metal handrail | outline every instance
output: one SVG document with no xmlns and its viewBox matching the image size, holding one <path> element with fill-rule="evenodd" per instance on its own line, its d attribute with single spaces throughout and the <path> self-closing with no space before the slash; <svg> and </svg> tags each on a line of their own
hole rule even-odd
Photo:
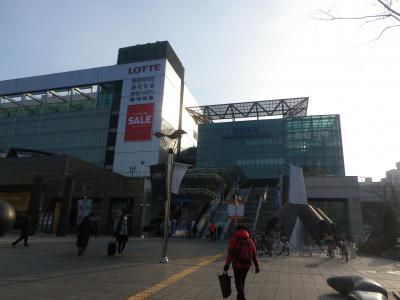
<svg viewBox="0 0 400 300">
<path fill-rule="evenodd" d="M 256 228 L 260 212 L 263 200 L 261 196 L 260 195 L 258 202 L 258 204 L 255 218 L 254 219 L 252 227 L 252 232 L 255 232 L 256 230 Z"/>
<path fill-rule="evenodd" d="M 258 204 L 257 208 L 256 215 L 253 222 L 252 231 L 255 232 L 256 230 L 259 217 L 260 212 L 262 205 L 262 204 L 266 199 L 263 198 L 263 196 L 259 196 Z M 266 193 L 268 193 L 268 185 L 266 188 Z"/>
</svg>

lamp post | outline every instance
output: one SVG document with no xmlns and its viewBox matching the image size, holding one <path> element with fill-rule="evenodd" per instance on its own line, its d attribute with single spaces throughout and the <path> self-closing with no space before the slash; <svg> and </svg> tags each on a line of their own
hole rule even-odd
<svg viewBox="0 0 400 300">
<path fill-rule="evenodd" d="M 163 237 L 162 252 L 161 256 L 160 263 L 167 263 L 168 261 L 167 253 L 168 237 L 168 229 L 170 214 L 171 190 L 172 175 L 174 154 L 173 148 L 169 148 L 168 151 L 167 177 L 166 180 L 166 194 L 165 205 L 164 220 Z M 177 140 L 175 139 L 181 138 L 182 135 L 186 133 L 183 129 L 179 129 L 168 135 L 164 133 L 160 132 L 153 133 L 158 138 L 163 138 L 167 137 L 172 140 Z"/>
<path fill-rule="evenodd" d="M 143 229 L 145 221 L 145 217 L 146 207 L 148 207 L 151 205 L 146 203 L 145 202 L 145 193 L 143 193 L 143 199 L 141 205 L 142 209 L 141 211 L 140 230 L 140 237 L 143 238 L 144 238 Z M 145 189 L 145 177 L 143 173 L 145 161 L 142 160 L 140 163 L 141 163 L 141 174 L 143 177 L 143 192 Z"/>
<path fill-rule="evenodd" d="M 234 202 L 235 206 L 235 230 L 238 224 L 238 197 L 236 194 L 235 200 L 235 204 Z"/>
</svg>

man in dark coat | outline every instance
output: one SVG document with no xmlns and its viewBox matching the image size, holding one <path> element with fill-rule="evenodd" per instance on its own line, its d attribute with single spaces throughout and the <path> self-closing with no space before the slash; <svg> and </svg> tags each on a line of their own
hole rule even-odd
<svg viewBox="0 0 400 300">
<path fill-rule="evenodd" d="M 219 241 L 221 238 L 222 233 L 223 229 L 221 225 L 219 224 L 217 227 L 217 235 Z"/>
<path fill-rule="evenodd" d="M 79 256 L 83 254 L 83 253 L 86 249 L 89 241 L 90 236 L 93 232 L 92 224 L 91 223 L 90 219 L 87 215 L 78 226 L 78 230 L 76 246 L 78 247 L 78 254 Z"/>
<path fill-rule="evenodd" d="M 27 215 L 22 224 L 20 236 L 17 240 L 12 243 L 12 245 L 14 248 L 19 241 L 24 240 L 24 247 L 28 247 L 28 238 L 30 233 L 30 229 L 31 215 Z"/>
</svg>

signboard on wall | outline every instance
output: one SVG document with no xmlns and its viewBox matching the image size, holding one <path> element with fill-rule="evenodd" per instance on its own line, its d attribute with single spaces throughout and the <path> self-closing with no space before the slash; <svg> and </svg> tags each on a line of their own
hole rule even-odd
<svg viewBox="0 0 400 300">
<path fill-rule="evenodd" d="M 89 216 L 90 213 L 92 209 L 92 200 L 90 199 L 86 199 L 86 198 L 84 199 L 80 199 L 78 200 L 77 211 L 77 219 L 76 224 L 79 225 L 82 221 L 84 217 Z"/>
<path fill-rule="evenodd" d="M 164 164 L 158 164 L 156 165 L 151 165 L 150 168 L 151 184 L 153 197 L 154 196 L 158 198 L 162 198 L 164 201 L 166 198 L 166 165 Z"/>
<path fill-rule="evenodd" d="M 240 199 L 232 199 L 228 201 L 228 217 L 231 219 L 240 219 L 244 217 L 245 203 L 247 201 Z"/>
<path fill-rule="evenodd" d="M 125 132 L 124 141 L 146 141 L 151 140 L 152 130 L 153 113 L 154 107 L 153 103 L 146 103 L 148 104 L 128 105 L 127 109 L 127 113 L 125 127 Z"/>
</svg>

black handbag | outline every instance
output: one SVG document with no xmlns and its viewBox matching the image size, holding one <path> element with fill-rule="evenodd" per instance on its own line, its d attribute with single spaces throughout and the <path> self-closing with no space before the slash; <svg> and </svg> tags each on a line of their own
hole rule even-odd
<svg viewBox="0 0 400 300">
<path fill-rule="evenodd" d="M 223 273 L 218 275 L 223 298 L 227 298 L 231 295 L 232 291 L 231 286 L 231 280 L 232 276 L 229 276 L 227 272 L 223 272 Z"/>
</svg>

